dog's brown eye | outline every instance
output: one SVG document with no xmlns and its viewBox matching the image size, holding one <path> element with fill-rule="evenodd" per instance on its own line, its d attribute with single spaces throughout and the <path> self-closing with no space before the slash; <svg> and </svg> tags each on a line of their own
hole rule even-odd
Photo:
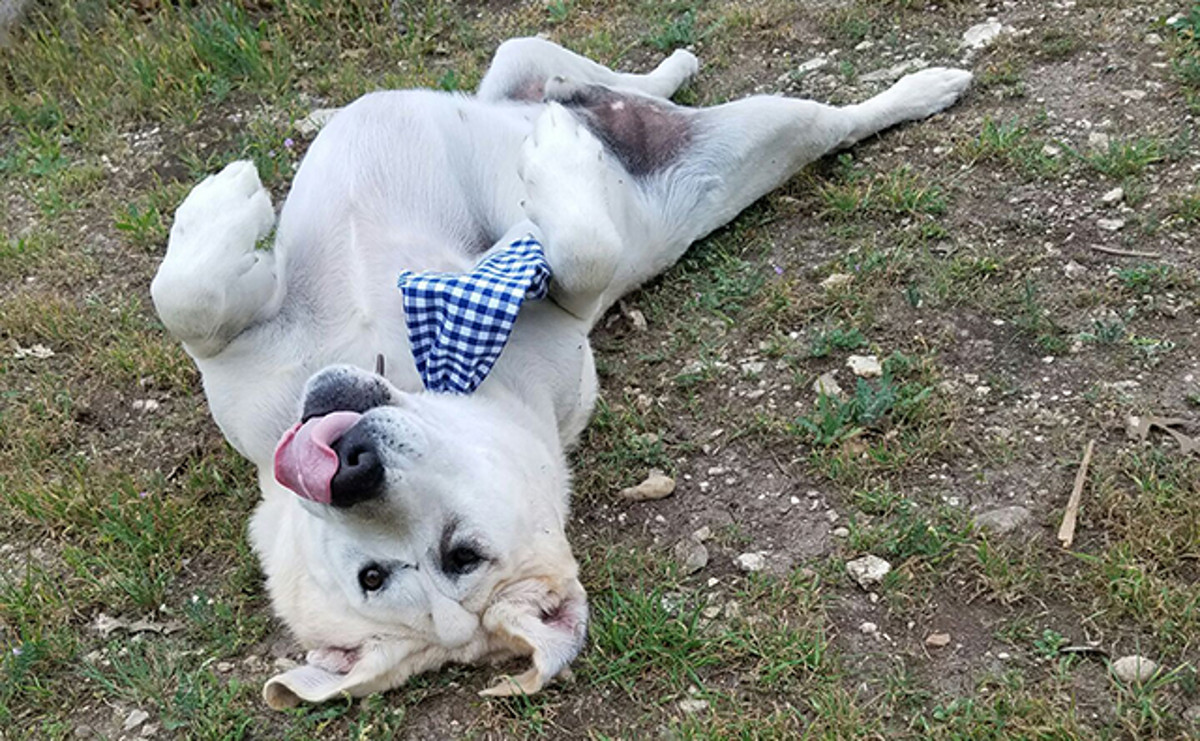
<svg viewBox="0 0 1200 741">
<path fill-rule="evenodd" d="M 445 554 L 443 558 L 443 570 L 449 575 L 465 575 L 476 569 L 484 560 L 483 556 L 473 548 L 466 546 L 460 546 L 454 548 Z"/>
<path fill-rule="evenodd" d="M 371 565 L 364 568 L 359 572 L 358 579 L 361 587 L 364 591 L 371 592 L 376 591 L 384 585 L 388 573 L 376 565 Z"/>
</svg>

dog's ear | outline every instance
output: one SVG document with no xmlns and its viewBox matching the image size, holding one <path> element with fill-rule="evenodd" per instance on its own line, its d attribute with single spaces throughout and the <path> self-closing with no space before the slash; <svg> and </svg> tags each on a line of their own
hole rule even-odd
<svg viewBox="0 0 1200 741">
<path fill-rule="evenodd" d="M 309 651 L 307 663 L 270 678 L 263 687 L 263 697 L 270 708 L 279 710 L 297 706 L 302 702 L 321 703 L 341 696 L 362 697 L 398 686 L 414 675 L 442 665 L 447 659 L 445 653 L 437 650 L 423 650 L 416 644 L 401 641 L 376 645 L 365 651 L 347 672 L 321 656 L 321 651 Z"/>
<path fill-rule="evenodd" d="M 528 578 L 505 587 L 483 616 L 483 625 L 492 639 L 520 655 L 531 655 L 533 667 L 516 677 L 502 676 L 492 686 L 479 693 L 485 696 L 507 696 L 536 693 L 557 675 L 564 672 L 583 647 L 586 638 L 588 611 L 586 593 L 573 572 L 569 576 Z"/>
</svg>

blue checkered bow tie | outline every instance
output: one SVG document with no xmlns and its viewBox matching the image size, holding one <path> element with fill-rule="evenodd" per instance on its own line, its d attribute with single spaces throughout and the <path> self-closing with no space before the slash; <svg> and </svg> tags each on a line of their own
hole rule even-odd
<svg viewBox="0 0 1200 741">
<path fill-rule="evenodd" d="M 412 353 L 427 390 L 467 394 L 474 391 L 490 372 L 505 346 L 524 300 L 538 300 L 547 296 L 550 280 L 550 269 L 539 242 L 530 234 L 483 260 L 469 274 L 402 272 L 397 283 L 401 291 Z"/>
</svg>

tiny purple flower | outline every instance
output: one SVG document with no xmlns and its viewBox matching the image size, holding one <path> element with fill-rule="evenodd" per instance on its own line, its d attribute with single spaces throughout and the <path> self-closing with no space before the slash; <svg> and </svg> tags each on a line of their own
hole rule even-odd
<svg viewBox="0 0 1200 741">
<path fill-rule="evenodd" d="M 283 144 L 285 148 L 289 149 L 293 148 L 295 143 L 293 139 L 289 137 L 284 140 Z"/>
<path fill-rule="evenodd" d="M 143 491 L 139 492 L 138 496 L 143 499 L 148 498 L 150 494 L 148 491 Z"/>
<path fill-rule="evenodd" d="M 12 653 L 14 656 L 18 656 L 22 655 L 23 651 L 21 647 L 13 647 L 12 649 Z"/>
<path fill-rule="evenodd" d="M 773 267 L 774 271 L 777 275 L 781 275 L 785 272 L 783 267 L 778 265 L 774 265 Z"/>
</svg>

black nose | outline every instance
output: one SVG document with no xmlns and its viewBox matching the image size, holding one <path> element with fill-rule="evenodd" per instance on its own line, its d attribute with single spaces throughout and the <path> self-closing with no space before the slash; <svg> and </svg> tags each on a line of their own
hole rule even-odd
<svg viewBox="0 0 1200 741">
<path fill-rule="evenodd" d="M 332 449 L 338 454 L 339 466 L 331 482 L 331 504 L 336 507 L 345 508 L 366 500 L 376 498 L 383 493 L 384 469 L 375 443 L 364 425 L 356 424 L 331 445 Z"/>
</svg>

